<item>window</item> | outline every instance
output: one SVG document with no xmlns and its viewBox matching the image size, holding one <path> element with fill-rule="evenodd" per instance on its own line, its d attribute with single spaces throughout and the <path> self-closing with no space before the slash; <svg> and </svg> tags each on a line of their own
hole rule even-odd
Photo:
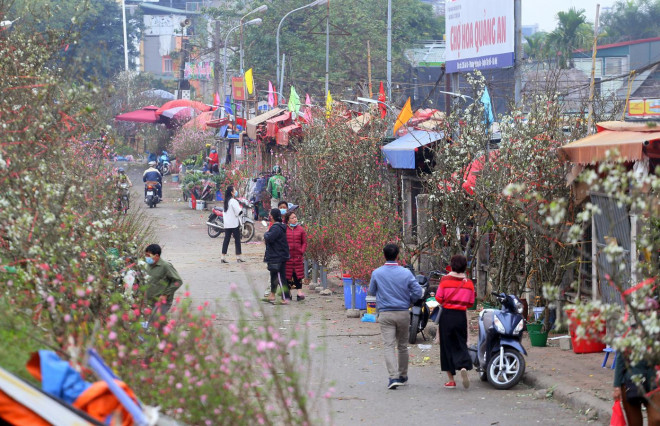
<svg viewBox="0 0 660 426">
<path fill-rule="evenodd" d="M 611 76 L 623 74 L 628 72 L 628 57 L 605 57 L 605 75 Z"/>
<path fill-rule="evenodd" d="M 164 57 L 163 60 L 163 73 L 167 73 L 169 74 L 173 72 L 172 67 L 173 69 L 173 62 L 171 58 L 169 57 Z"/>
</svg>

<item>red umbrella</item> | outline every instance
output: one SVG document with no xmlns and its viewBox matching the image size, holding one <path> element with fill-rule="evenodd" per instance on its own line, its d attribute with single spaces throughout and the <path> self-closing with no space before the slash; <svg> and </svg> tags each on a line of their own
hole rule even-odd
<svg viewBox="0 0 660 426">
<path fill-rule="evenodd" d="M 178 107 L 189 107 L 193 108 L 198 111 L 202 112 L 211 110 L 211 106 L 205 104 L 200 102 L 184 99 L 178 99 L 176 100 L 169 101 L 156 110 L 156 115 L 160 116 L 165 110 L 166 110 Z"/>
<path fill-rule="evenodd" d="M 122 121 L 136 122 L 149 123 L 156 123 L 159 121 L 159 117 L 155 114 L 158 109 L 157 106 L 150 105 L 145 107 L 141 109 L 118 115 L 115 118 L 115 120 Z"/>
</svg>

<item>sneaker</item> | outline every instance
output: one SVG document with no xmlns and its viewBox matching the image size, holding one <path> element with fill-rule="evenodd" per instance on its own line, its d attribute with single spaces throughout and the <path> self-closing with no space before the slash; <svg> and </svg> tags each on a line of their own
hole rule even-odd
<svg viewBox="0 0 660 426">
<path fill-rule="evenodd" d="M 394 379 L 390 378 L 389 381 L 388 385 L 388 389 L 396 389 L 397 387 L 402 385 L 402 384 L 397 377 L 397 379 Z"/>
<path fill-rule="evenodd" d="M 305 300 L 305 296 L 303 295 L 298 294 L 296 297 L 297 302 L 298 301 L 302 301 Z"/>
<path fill-rule="evenodd" d="M 221 259 L 221 263 L 226 263 L 224 264 L 228 263 L 228 261 L 224 259 Z"/>
<path fill-rule="evenodd" d="M 401 385 L 403 386 L 407 385 L 408 377 L 409 376 L 400 376 L 398 380 Z"/>
<path fill-rule="evenodd" d="M 468 371 L 464 368 L 463 367 L 460 371 L 461 376 L 462 380 L 462 384 L 465 389 L 468 389 L 470 385 L 470 379 L 469 381 Z"/>
<path fill-rule="evenodd" d="M 242 263 L 246 262 L 246 261 L 240 258 L 238 258 L 237 261 L 238 263 Z"/>
<path fill-rule="evenodd" d="M 445 388 L 454 389 L 456 388 L 456 384 L 455 381 L 451 381 L 444 384 L 444 386 Z"/>
</svg>

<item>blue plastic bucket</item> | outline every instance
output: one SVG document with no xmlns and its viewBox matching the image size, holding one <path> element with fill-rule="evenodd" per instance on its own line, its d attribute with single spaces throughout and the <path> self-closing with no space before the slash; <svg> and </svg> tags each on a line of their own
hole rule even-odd
<svg viewBox="0 0 660 426">
<path fill-rule="evenodd" d="M 355 309 L 366 310 L 367 308 L 367 304 L 366 300 L 367 294 L 367 286 L 359 285 L 361 282 L 356 281 L 355 289 L 356 293 L 355 298 Z M 351 309 L 352 287 L 352 278 L 342 277 L 343 282 L 345 303 L 345 309 Z"/>
</svg>

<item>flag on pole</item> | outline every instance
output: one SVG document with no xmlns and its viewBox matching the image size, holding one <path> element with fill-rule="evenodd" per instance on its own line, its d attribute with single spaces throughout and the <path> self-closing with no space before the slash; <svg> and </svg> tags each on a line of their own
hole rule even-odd
<svg viewBox="0 0 660 426">
<path fill-rule="evenodd" d="M 290 94 L 289 99 L 288 105 L 289 111 L 293 114 L 293 118 L 296 118 L 299 114 L 300 106 L 300 99 L 298 94 L 293 86 L 291 86 Z"/>
<path fill-rule="evenodd" d="M 492 109 L 492 105 L 491 100 L 487 87 L 484 87 L 484 91 L 481 98 L 481 101 L 484 107 L 484 115 L 485 123 L 487 127 L 494 122 L 494 117 Z"/>
<path fill-rule="evenodd" d="M 245 72 L 245 81 L 248 93 L 249 94 L 253 94 L 254 90 L 253 72 L 252 67 Z"/>
<path fill-rule="evenodd" d="M 327 93 L 326 104 L 326 117 L 329 118 L 332 110 L 332 106 L 333 100 L 329 89 Z"/>
<path fill-rule="evenodd" d="M 312 121 L 311 104 L 311 99 L 309 95 L 310 94 L 306 94 L 305 102 L 306 106 L 305 111 L 303 114 L 303 117 L 306 122 L 309 123 Z"/>
<path fill-rule="evenodd" d="M 231 99 L 229 95 L 227 95 L 225 100 L 224 109 L 225 107 L 225 112 L 229 115 L 234 115 L 231 105 Z"/>
<path fill-rule="evenodd" d="M 268 107 L 273 108 L 276 104 L 275 96 L 273 86 L 270 80 L 268 83 Z"/>
<path fill-rule="evenodd" d="M 221 104 L 221 100 L 218 92 L 217 91 L 214 95 L 213 105 L 216 106 L 220 106 Z"/>
<path fill-rule="evenodd" d="M 386 101 L 386 96 L 382 80 L 380 83 L 380 87 L 378 97 L 379 104 L 378 105 L 379 110 L 382 118 L 384 119 L 387 113 L 387 108 L 384 104 Z"/>
<path fill-rule="evenodd" d="M 404 106 L 400 112 L 394 125 L 393 134 L 396 134 L 397 130 L 403 125 L 407 123 L 413 115 L 411 107 L 410 98 L 409 96 Z"/>
</svg>

